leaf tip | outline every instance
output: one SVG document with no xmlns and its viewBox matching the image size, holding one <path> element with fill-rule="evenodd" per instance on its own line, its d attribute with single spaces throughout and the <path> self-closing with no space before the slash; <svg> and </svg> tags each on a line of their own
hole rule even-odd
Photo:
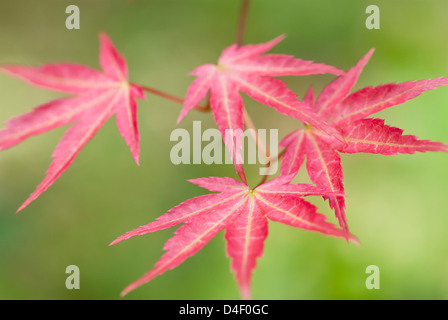
<svg viewBox="0 0 448 320">
<path fill-rule="evenodd" d="M 17 67 L 18 66 L 10 65 L 0 65 L 0 72 L 1 72 L 7 75 L 14 76 L 15 74 L 14 70 L 15 71 Z"/>
<path fill-rule="evenodd" d="M 139 154 L 134 154 L 133 157 L 134 160 L 138 167 L 139 166 L 140 166 Z"/>
<path fill-rule="evenodd" d="M 285 33 L 275 38 L 269 42 L 267 43 L 270 45 L 270 49 L 271 48 L 277 45 L 278 44 L 286 38 L 286 34 Z"/>
<path fill-rule="evenodd" d="M 242 289 L 245 290 L 241 292 L 242 298 L 244 300 L 251 300 L 251 297 L 250 288 L 246 288 L 248 289 Z"/>
<path fill-rule="evenodd" d="M 108 246 L 111 246 L 123 241 L 124 240 L 126 240 L 130 238 L 129 233 L 130 232 L 126 233 L 120 236 L 111 242 Z"/>
<path fill-rule="evenodd" d="M 189 112 L 190 110 L 190 108 L 184 103 L 183 107 L 178 117 L 176 124 L 179 125 L 180 123 Z"/>
<path fill-rule="evenodd" d="M 350 243 L 351 242 L 357 245 L 360 245 L 360 243 L 359 239 L 355 236 L 351 234 L 347 234 L 346 239 L 347 243 Z"/>
<path fill-rule="evenodd" d="M 17 209 L 16 214 L 20 212 L 25 208 L 28 206 L 31 201 L 32 200 L 28 200 L 26 201 Z"/>
<path fill-rule="evenodd" d="M 239 283 L 239 289 L 242 300 L 251 300 L 251 291 L 250 284 L 244 283 Z"/>
<path fill-rule="evenodd" d="M 125 290 L 127 289 L 123 290 L 120 294 L 121 299 L 122 298 L 130 292 Z"/>
<path fill-rule="evenodd" d="M 279 42 L 283 40 L 288 36 L 286 35 L 288 34 L 284 33 L 282 34 L 276 38 L 278 41 Z"/>
<path fill-rule="evenodd" d="M 184 117 L 183 113 L 181 113 L 178 118 L 176 122 L 176 123 L 178 126 Z"/>
<path fill-rule="evenodd" d="M 120 242 L 121 242 L 120 237 L 116 239 L 110 243 L 109 244 L 108 246 L 112 246 Z"/>
<path fill-rule="evenodd" d="M 100 31 L 98 36 L 99 36 L 100 41 L 110 41 L 110 39 L 106 33 L 107 32 L 101 31 Z"/>
<path fill-rule="evenodd" d="M 375 50 L 375 48 L 371 48 L 358 63 L 358 64 L 354 67 L 359 69 L 359 72 L 361 72 L 361 71 L 369 61 L 371 58 Z"/>
<path fill-rule="evenodd" d="M 146 282 L 149 282 L 142 279 L 140 279 L 136 281 L 127 286 L 120 294 L 121 297 L 123 297 L 129 293 L 134 290 L 141 285 Z"/>
</svg>

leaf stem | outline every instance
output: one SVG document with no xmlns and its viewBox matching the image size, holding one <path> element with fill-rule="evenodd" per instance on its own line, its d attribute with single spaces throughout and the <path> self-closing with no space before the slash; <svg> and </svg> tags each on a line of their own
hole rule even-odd
<svg viewBox="0 0 448 320">
<path fill-rule="evenodd" d="M 271 164 L 277 162 L 282 158 L 286 151 L 286 148 L 283 148 L 273 160 L 271 157 L 267 165 L 268 169 L 268 172 L 264 175 L 263 176 L 261 180 L 257 186 L 264 184 L 269 176 L 270 176 L 270 169 L 272 168 Z"/>
<path fill-rule="evenodd" d="M 270 157 L 269 151 L 268 151 L 266 146 L 263 141 L 259 138 L 257 130 L 250 116 L 245 108 L 244 107 L 243 113 L 243 117 L 244 123 L 247 129 L 251 129 L 250 132 L 257 146 L 262 152 L 266 158 L 267 159 L 271 158 Z"/>
<path fill-rule="evenodd" d="M 237 30 L 236 41 L 236 43 L 239 47 L 243 44 L 246 27 L 246 23 L 250 5 L 250 0 L 241 0 L 240 11 Z"/>
<path fill-rule="evenodd" d="M 179 104 L 183 104 L 184 103 L 184 99 L 178 97 L 159 90 L 150 87 L 139 85 L 143 90 L 144 91 L 158 96 L 171 101 L 175 102 Z M 194 109 L 201 112 L 205 112 L 210 111 L 210 105 L 208 104 L 204 106 L 200 105 L 197 105 Z"/>
<path fill-rule="evenodd" d="M 286 150 L 286 148 L 281 151 L 274 157 L 271 156 L 264 142 L 260 139 L 258 135 L 257 130 L 251 118 L 246 109 L 243 109 L 243 115 L 244 123 L 247 129 L 253 129 L 250 132 L 257 146 L 265 156 L 268 161 L 266 165 L 268 168 L 268 172 L 262 176 L 261 182 L 257 186 L 261 185 L 261 184 L 265 183 L 270 174 L 270 169 L 272 168 L 271 164 L 279 161 L 284 154 Z"/>
</svg>

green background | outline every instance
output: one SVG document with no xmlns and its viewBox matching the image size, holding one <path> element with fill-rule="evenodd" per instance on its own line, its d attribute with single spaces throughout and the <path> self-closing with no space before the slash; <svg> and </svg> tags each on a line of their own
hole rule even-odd
<svg viewBox="0 0 448 320">
<path fill-rule="evenodd" d="M 42 179 L 49 164 L 52 151 L 66 128 L 61 128 L 30 139 L 0 154 L 0 299 L 119 299 L 120 290 L 149 270 L 163 253 L 162 247 L 175 228 L 132 239 L 112 247 L 107 244 L 126 231 L 147 223 L 182 201 L 207 192 L 185 180 L 193 178 L 212 176 L 236 177 L 232 165 L 172 165 L 169 156 L 173 142 L 168 141 L 182 106 L 149 94 L 147 100 L 139 102 L 139 122 L 142 138 L 141 166 L 137 168 L 112 118 L 85 147 L 71 166 L 51 188 L 18 215 L 14 213 Z M 350 230 L 362 241 L 360 246 L 319 234 L 296 229 L 271 222 L 269 236 L 253 277 L 253 299 L 448 299 L 448 254 L 447 155 L 438 153 L 390 156 L 364 154 L 342 155 L 347 196 L 347 213 Z M 187 73 L 200 64 L 216 62 L 221 50 L 234 42 L 239 5 L 238 0 L 99 0 L 69 1 L 1 0 L 0 5 L 0 63 L 39 65 L 44 63 L 75 62 L 98 68 L 98 32 L 105 31 L 128 60 L 131 81 L 156 88 L 182 97 L 192 79 Z M 287 34 L 287 38 L 271 51 L 334 65 L 346 70 L 352 66 L 372 47 L 377 49 L 356 87 L 448 76 L 448 2 L 441 0 L 373 1 L 335 0 L 253 0 L 248 21 L 245 43 L 265 42 L 281 34 Z M 194 257 L 128 295 L 125 299 L 238 299 L 239 295 L 225 252 L 225 243 L 221 232 Z M 439 88 L 412 101 L 377 114 L 387 122 L 421 138 L 448 142 L 448 88 Z M 0 73 L 0 118 L 1 122 L 63 95 L 33 87 Z M 258 128 L 280 128 L 281 138 L 301 124 L 297 122 L 245 97 L 246 106 Z M 283 78 L 301 98 L 311 84 L 319 91 L 334 77 L 332 75 Z M 81 11 L 81 30 L 65 29 L 65 7 L 76 3 Z M 381 10 L 381 30 L 366 30 L 366 6 L 377 3 Z M 67 290 L 65 268 L 73 264 L 79 266 L 81 273 L 81 290 Z M 366 290 L 367 265 L 378 265 L 381 273 L 380 290 Z M 191 112 L 179 126 L 191 130 L 192 120 L 203 120 L 203 128 L 215 127 L 210 114 Z M 315 197 L 309 199 L 335 222 L 327 203 Z M 247 171 L 250 184 L 258 183 L 257 166 L 248 166 Z M 308 181 L 303 170 L 296 181 Z"/>
</svg>

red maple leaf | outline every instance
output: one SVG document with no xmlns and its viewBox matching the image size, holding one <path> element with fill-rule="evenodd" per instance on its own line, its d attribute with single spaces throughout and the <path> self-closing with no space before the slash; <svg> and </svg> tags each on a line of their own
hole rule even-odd
<svg viewBox="0 0 448 320">
<path fill-rule="evenodd" d="M 315 103 L 312 88 L 306 95 L 303 102 L 306 104 L 324 120 L 340 132 L 347 144 L 335 143 L 319 130 L 311 126 L 293 132 L 283 139 L 279 146 L 287 148 L 282 160 L 281 173 L 285 175 L 297 173 L 307 157 L 307 170 L 311 179 L 317 186 L 333 192 L 344 192 L 343 183 L 343 174 L 339 152 L 348 153 L 362 152 L 375 154 L 394 155 L 400 153 L 410 153 L 432 151 L 441 151 L 448 152 L 448 147 L 445 143 L 420 140 L 415 136 L 402 135 L 403 130 L 385 125 L 382 119 L 365 118 L 386 108 L 403 103 L 418 96 L 425 91 L 448 84 L 448 78 L 440 78 L 418 81 L 411 81 L 398 84 L 391 83 L 375 87 L 367 87 L 351 94 L 350 92 L 357 80 L 359 75 L 373 53 L 372 49 L 357 65 L 325 87 Z M 329 196 L 329 205 L 333 208 L 343 230 L 348 230 L 345 214 L 345 201 L 343 197 L 335 196 Z"/>
<path fill-rule="evenodd" d="M 47 189 L 69 166 L 83 147 L 95 134 L 112 115 L 116 114 L 116 123 L 121 134 L 129 146 L 135 161 L 139 163 L 139 142 L 140 138 L 137 123 L 137 107 L 136 98 L 144 98 L 144 93 L 139 86 L 129 83 L 127 66 L 124 58 L 117 52 L 112 43 L 105 34 L 101 34 L 100 63 L 104 73 L 81 65 L 64 63 L 45 65 L 41 67 L 28 67 L 8 65 L 0 67 L 2 71 L 37 86 L 70 93 L 77 96 L 55 100 L 40 106 L 29 112 L 6 122 L 6 128 L 0 131 L 0 150 L 11 147 L 30 137 L 73 122 L 76 122 L 65 134 L 57 146 L 52 156 L 53 160 L 43 181 L 17 211 L 20 211 Z"/>
<path fill-rule="evenodd" d="M 222 135 L 225 136 L 227 130 L 233 130 L 240 133 L 244 128 L 243 113 L 243 102 L 239 92 L 243 92 L 255 100 L 261 103 L 274 108 L 278 111 L 289 116 L 296 118 L 305 123 L 310 124 L 328 134 L 342 140 L 339 132 L 327 124 L 306 105 L 297 100 L 297 95 L 287 88 L 285 83 L 272 77 L 291 75 L 305 75 L 329 73 L 339 75 L 342 71 L 334 67 L 323 64 L 297 59 L 289 55 L 273 54 L 263 54 L 284 39 L 283 35 L 269 42 L 255 45 L 247 45 L 239 47 L 235 44 L 227 48 L 222 52 L 217 65 L 209 64 L 201 65 L 191 73 L 197 77 L 189 87 L 185 98 L 184 105 L 179 117 L 178 122 L 210 92 L 210 104 L 215 120 Z M 241 146 L 236 146 L 235 139 L 227 139 L 225 143 L 229 146 L 232 156 Z"/>
<path fill-rule="evenodd" d="M 325 190 L 306 184 L 289 184 L 294 175 L 289 175 L 276 178 L 252 190 L 245 184 L 231 178 L 214 177 L 189 180 L 191 182 L 216 193 L 204 195 L 187 200 L 161 216 L 155 221 L 127 233 L 113 241 L 111 245 L 137 235 L 142 235 L 171 227 L 185 222 L 175 233 L 175 236 L 164 245 L 166 252 L 151 271 L 124 289 L 123 295 L 170 269 L 179 265 L 188 257 L 193 255 L 222 230 L 225 229 L 225 238 L 227 242 L 227 254 L 232 260 L 232 271 L 235 273 L 242 297 L 246 299 L 250 298 L 250 281 L 252 272 L 256 265 L 256 259 L 262 255 L 264 243 L 268 233 L 268 219 L 295 227 L 318 232 L 331 236 L 340 237 L 357 242 L 355 237 L 327 222 L 324 215 L 317 213 L 317 207 L 302 199 L 303 196 L 316 196 L 329 195 Z"/>
</svg>

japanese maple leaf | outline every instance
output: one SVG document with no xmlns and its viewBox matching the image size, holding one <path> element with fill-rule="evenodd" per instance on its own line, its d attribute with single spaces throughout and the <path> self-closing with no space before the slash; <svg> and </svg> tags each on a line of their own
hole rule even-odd
<svg viewBox="0 0 448 320">
<path fill-rule="evenodd" d="M 227 130 L 232 130 L 227 133 L 240 132 L 244 129 L 243 112 L 243 103 L 239 91 L 243 92 L 255 100 L 261 103 L 274 108 L 279 112 L 298 119 L 342 140 L 339 132 L 327 124 L 306 105 L 297 100 L 297 96 L 280 80 L 273 78 L 277 76 L 318 74 L 329 73 L 339 75 L 342 71 L 334 67 L 323 64 L 297 59 L 289 55 L 273 54 L 263 54 L 284 39 L 283 35 L 269 42 L 255 45 L 247 45 L 239 47 L 235 44 L 227 48 L 222 52 L 217 65 L 209 64 L 201 65 L 191 73 L 197 77 L 189 87 L 184 102 L 184 106 L 180 114 L 178 122 L 210 92 L 210 106 L 221 134 L 225 137 Z M 235 152 L 240 150 L 241 145 L 235 146 L 240 136 L 235 136 L 226 139 L 226 143 L 229 147 L 232 157 Z"/>
<path fill-rule="evenodd" d="M 127 233 L 113 241 L 111 245 L 137 235 L 142 235 L 171 227 L 185 222 L 175 233 L 175 236 L 165 244 L 164 249 L 167 251 L 157 263 L 154 268 L 137 281 L 131 284 L 123 291 L 123 295 L 170 269 L 179 265 L 188 257 L 193 255 L 224 228 L 227 245 L 227 254 L 232 260 L 232 271 L 235 273 L 242 297 L 246 299 L 250 298 L 250 285 L 251 275 L 256 265 L 256 259 L 262 255 L 264 242 L 268 233 L 268 219 L 295 227 L 318 232 L 331 236 L 342 237 L 356 242 L 356 238 L 344 231 L 327 222 L 324 215 L 317 213 L 315 206 L 302 199 L 301 197 L 315 195 L 320 196 L 328 194 L 323 190 L 308 184 L 289 184 L 294 175 L 277 177 L 252 190 L 245 184 L 231 178 L 223 177 L 214 177 L 189 180 L 191 182 L 216 193 L 204 195 L 187 200 L 161 216 L 155 221 Z"/>
<path fill-rule="evenodd" d="M 356 153 L 360 152 L 389 155 L 431 151 L 441 151 L 448 152 L 448 147 L 445 143 L 420 140 L 414 136 L 402 134 L 403 130 L 385 125 L 384 120 L 367 117 L 386 108 L 403 103 L 418 96 L 428 90 L 448 84 L 448 78 L 441 78 L 418 81 L 411 81 L 397 84 L 391 83 L 375 87 L 367 87 L 351 94 L 350 92 L 357 80 L 359 75 L 373 53 L 372 49 L 357 65 L 325 87 L 315 102 L 312 88 L 305 96 L 304 103 L 313 109 L 317 114 L 341 133 L 347 144 L 336 143 L 315 127 L 307 126 L 303 129 L 294 131 L 283 139 L 279 146 L 287 148 L 282 161 L 281 173 L 286 175 L 296 173 L 307 157 L 307 171 L 312 181 L 319 187 L 324 188 L 332 192 L 344 193 L 343 182 L 343 174 L 339 152 L 348 153 Z M 343 197 L 337 196 L 329 196 L 329 205 L 333 208 L 343 230 L 348 230 L 345 214 L 345 201 Z"/>
<path fill-rule="evenodd" d="M 6 124 L 6 128 L 0 131 L 0 150 L 11 147 L 30 137 L 70 123 L 75 122 L 60 141 L 52 155 L 53 159 L 46 176 L 37 188 L 18 210 L 19 212 L 55 182 L 58 177 L 68 168 L 79 152 L 111 116 L 115 114 L 118 128 L 129 147 L 135 161 L 139 163 L 139 142 L 140 138 L 137 123 L 137 107 L 136 98 L 144 98 L 144 93 L 139 86 L 129 83 L 127 66 L 124 58 L 117 52 L 112 43 L 105 34 L 101 34 L 100 62 L 103 72 L 98 71 L 81 65 L 65 63 L 45 65 L 41 67 L 29 67 L 9 65 L 0 67 L 2 71 L 37 86 L 74 94 L 76 96 L 58 99 L 37 107 L 32 111 L 10 120 Z"/>
</svg>

